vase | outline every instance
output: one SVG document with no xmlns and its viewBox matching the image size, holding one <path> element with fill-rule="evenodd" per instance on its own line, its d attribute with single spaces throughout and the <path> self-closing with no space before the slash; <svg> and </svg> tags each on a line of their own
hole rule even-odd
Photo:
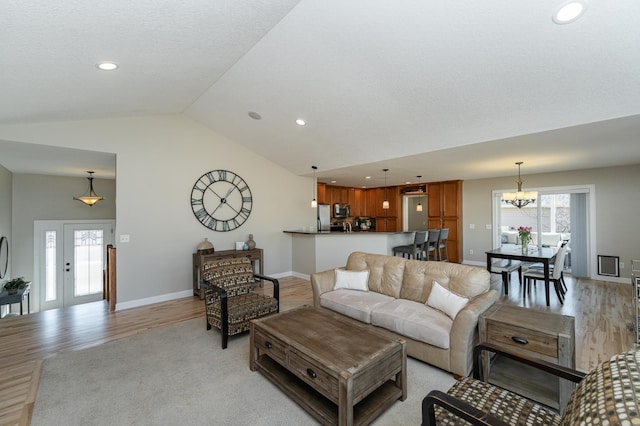
<svg viewBox="0 0 640 426">
<path fill-rule="evenodd" d="M 253 234 L 249 234 L 249 238 L 246 242 L 245 244 L 247 245 L 249 250 L 251 250 L 255 249 L 256 245 L 255 241 L 253 239 Z"/>
<path fill-rule="evenodd" d="M 523 241 L 522 244 L 522 254 L 524 255 L 528 254 L 528 241 Z"/>
<path fill-rule="evenodd" d="M 197 253 L 200 254 L 210 254 L 215 252 L 213 244 L 207 239 L 209 238 L 204 238 L 204 239 L 197 247 Z"/>
</svg>

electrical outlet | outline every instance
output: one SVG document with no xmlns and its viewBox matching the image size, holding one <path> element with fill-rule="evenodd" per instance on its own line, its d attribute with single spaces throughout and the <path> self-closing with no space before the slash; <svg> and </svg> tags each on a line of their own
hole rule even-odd
<svg viewBox="0 0 640 426">
<path fill-rule="evenodd" d="M 474 254 L 474 250 L 473 249 L 469 249 L 469 254 L 472 255 Z"/>
<path fill-rule="evenodd" d="M 469 228 L 471 229 L 475 229 L 475 224 L 469 224 Z"/>
<path fill-rule="evenodd" d="M 492 229 L 492 225 L 490 224 L 486 224 L 485 227 L 487 230 L 491 230 Z"/>
<path fill-rule="evenodd" d="M 120 242 L 123 243 L 129 243 L 130 241 L 130 235 L 128 234 L 122 234 L 124 235 L 120 235 Z"/>
<path fill-rule="evenodd" d="M 619 265 L 620 269 L 624 269 L 624 262 L 619 262 Z"/>
</svg>

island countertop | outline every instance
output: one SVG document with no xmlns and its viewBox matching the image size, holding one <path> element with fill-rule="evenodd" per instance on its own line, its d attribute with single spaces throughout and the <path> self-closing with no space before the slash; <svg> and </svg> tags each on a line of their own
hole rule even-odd
<svg viewBox="0 0 640 426">
<path fill-rule="evenodd" d="M 291 235 L 292 245 L 292 266 L 293 272 L 301 276 L 308 277 L 315 272 L 319 272 L 344 266 L 350 253 L 358 251 L 377 254 L 392 255 L 395 246 L 412 244 L 415 232 L 386 232 L 364 231 L 340 232 L 293 230 L 286 230 L 282 232 Z"/>
</svg>

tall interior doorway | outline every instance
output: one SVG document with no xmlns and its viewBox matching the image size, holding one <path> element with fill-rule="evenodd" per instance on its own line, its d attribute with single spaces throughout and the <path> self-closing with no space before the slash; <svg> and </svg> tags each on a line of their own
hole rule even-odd
<svg viewBox="0 0 640 426">
<path fill-rule="evenodd" d="M 103 296 L 103 272 L 106 260 L 106 246 L 114 241 L 115 220 L 84 220 L 80 221 L 34 221 L 34 275 L 37 279 L 38 294 L 40 295 L 40 309 L 45 310 L 64 307 L 101 300 Z"/>
</svg>

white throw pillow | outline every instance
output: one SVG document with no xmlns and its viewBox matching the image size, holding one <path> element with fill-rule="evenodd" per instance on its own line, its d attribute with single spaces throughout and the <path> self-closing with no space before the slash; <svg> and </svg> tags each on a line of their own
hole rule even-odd
<svg viewBox="0 0 640 426">
<path fill-rule="evenodd" d="M 443 312 L 452 319 L 455 319 L 457 313 L 465 307 L 469 300 L 469 299 L 458 295 L 441 286 L 438 282 L 434 281 L 431 292 L 427 301 L 427 305 L 435 309 L 437 309 Z"/>
<path fill-rule="evenodd" d="M 341 289 L 347 289 L 363 291 L 368 291 L 368 282 L 369 272 L 368 270 L 360 271 L 352 271 L 341 269 L 335 269 L 335 281 L 334 290 Z"/>
</svg>

